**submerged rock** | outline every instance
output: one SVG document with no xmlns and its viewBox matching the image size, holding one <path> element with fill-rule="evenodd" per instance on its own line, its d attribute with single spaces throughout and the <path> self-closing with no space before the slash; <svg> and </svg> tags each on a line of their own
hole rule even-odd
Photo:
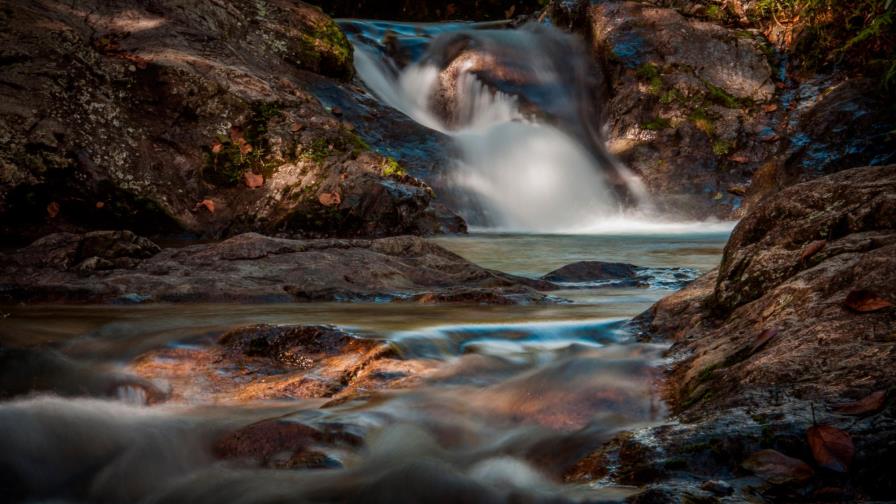
<svg viewBox="0 0 896 504">
<path fill-rule="evenodd" d="M 252 302 L 420 300 L 510 304 L 551 302 L 555 301 L 534 289 L 551 290 L 554 285 L 481 268 L 446 250 L 421 238 L 406 236 L 369 240 L 295 240 L 267 237 L 252 233 L 237 236 L 222 242 L 161 249 L 143 238 L 125 232 L 51 235 L 6 256 L 0 262 L 0 299 L 9 302 L 129 303 L 134 302 Z M 82 268 L 84 255 L 96 253 L 110 262 L 105 268 Z M 86 246 L 99 236 L 106 240 L 104 251 L 96 252 Z"/>
<path fill-rule="evenodd" d="M 613 263 L 597 261 L 582 261 L 564 266 L 549 273 L 541 277 L 544 280 L 555 282 L 581 282 L 607 280 L 629 279 L 637 276 L 637 267 L 631 264 L 623 263 Z"/>
<path fill-rule="evenodd" d="M 433 192 L 419 180 L 396 175 L 388 158 L 373 152 L 336 110 L 326 108 L 313 93 L 325 83 L 358 94 L 347 81 L 353 76 L 352 47 L 336 24 L 317 8 L 299 1 L 249 3 L 232 1 L 159 7 L 129 0 L 79 2 L 77 6 L 55 0 L 14 2 L 0 15 L 3 89 L 0 116 L 0 233 L 8 243 L 31 239 L 51 232 L 125 227 L 150 235 L 186 234 L 215 238 L 247 231 L 285 232 L 306 236 L 379 236 L 464 231 L 464 222 L 445 209 L 433 205 Z M 89 267 L 108 267 L 101 260 Z"/>
<path fill-rule="evenodd" d="M 597 261 L 581 261 L 561 267 L 541 277 L 545 281 L 554 282 L 565 288 L 614 287 L 650 287 L 664 289 L 679 289 L 686 285 L 699 276 L 699 271 L 689 268 L 652 268 L 623 263 L 613 263 Z"/>
<path fill-rule="evenodd" d="M 402 360 L 387 341 L 359 337 L 333 326 L 277 326 L 261 324 L 237 328 L 221 336 L 218 341 L 196 346 L 163 348 L 145 353 L 134 360 L 130 369 L 144 379 L 168 386 L 171 400 L 195 403 L 228 403 L 248 401 L 322 398 L 345 399 L 377 389 L 406 387 L 417 383 L 430 369 L 424 362 Z M 394 373 L 388 376 L 383 370 L 390 370 Z"/>
</svg>

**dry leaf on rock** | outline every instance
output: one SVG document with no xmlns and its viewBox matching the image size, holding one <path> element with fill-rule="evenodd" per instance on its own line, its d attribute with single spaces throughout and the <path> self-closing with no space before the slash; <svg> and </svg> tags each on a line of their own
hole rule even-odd
<svg viewBox="0 0 896 504">
<path fill-rule="evenodd" d="M 846 432 L 828 425 L 814 425 L 807 430 L 807 438 L 814 458 L 818 465 L 836 472 L 847 472 L 855 451 L 850 435 Z"/>
<path fill-rule="evenodd" d="M 48 204 L 46 210 L 47 210 L 47 214 L 50 219 L 54 218 L 58 215 L 60 211 L 60 204 L 54 201 Z"/>
<path fill-rule="evenodd" d="M 847 415 L 859 416 L 878 412 L 884 407 L 886 400 L 886 390 L 878 390 L 859 400 L 852 402 L 840 405 L 834 408 L 836 412 Z"/>
<path fill-rule="evenodd" d="M 256 174 L 250 171 L 244 172 L 244 181 L 245 185 L 249 188 L 258 188 L 264 186 L 264 178 L 261 174 Z"/>
<path fill-rule="evenodd" d="M 854 290 L 849 293 L 844 301 L 844 305 L 849 309 L 855 312 L 862 313 L 868 313 L 877 311 L 894 306 L 891 301 L 882 297 L 874 292 L 867 290 Z"/>
<path fill-rule="evenodd" d="M 319 202 L 323 205 L 328 207 L 338 205 L 341 203 L 341 195 L 337 192 L 333 192 L 329 193 L 325 192 L 319 196 Z"/>
<path fill-rule="evenodd" d="M 803 262 L 810 258 L 819 252 L 824 249 L 827 243 L 826 240 L 817 240 L 811 242 L 804 247 L 801 256 L 800 260 Z"/>
</svg>

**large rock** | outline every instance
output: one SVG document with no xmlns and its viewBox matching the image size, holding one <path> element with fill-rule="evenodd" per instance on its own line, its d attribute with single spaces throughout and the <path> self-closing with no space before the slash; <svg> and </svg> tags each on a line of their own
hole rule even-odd
<svg viewBox="0 0 896 504">
<path fill-rule="evenodd" d="M 400 175 L 400 166 L 369 149 L 337 109 L 326 109 L 311 91 L 325 85 L 348 88 L 353 71 L 351 46 L 336 24 L 318 9 L 296 0 L 280 0 L 251 4 L 234 1 L 211 3 L 170 2 L 162 6 L 129 0 L 80 2 L 77 6 L 53 0 L 14 2 L 1 15 L 2 76 L 0 119 L 0 228 L 5 240 L 34 238 L 51 231 L 125 227 L 152 234 L 188 233 L 212 238 L 251 230 L 319 236 L 377 236 L 463 230 L 463 223 L 444 209 L 431 206 L 433 194 L 424 183 Z"/>
<path fill-rule="evenodd" d="M 710 215 L 725 218 L 735 215 L 743 195 L 730 194 L 727 188 L 745 184 L 761 161 L 774 151 L 770 135 L 756 135 L 770 125 L 771 117 L 763 110 L 774 99 L 776 92 L 772 69 L 766 58 L 762 38 L 685 16 L 673 9 L 632 2 L 602 2 L 588 8 L 585 26 L 574 27 L 591 38 L 594 52 L 604 63 L 611 91 L 607 114 L 610 127 L 609 143 L 611 150 L 640 175 L 662 209 L 685 216 L 702 218 Z"/>
<path fill-rule="evenodd" d="M 607 477 L 636 484 L 651 483 L 650 489 L 632 502 L 712 501 L 713 484 L 697 491 L 692 481 L 730 480 L 734 501 L 749 501 L 751 495 L 790 502 L 876 500 L 891 500 L 896 490 L 888 470 L 896 433 L 892 392 L 896 379 L 892 372 L 896 358 L 896 165 L 847 170 L 788 188 L 758 203 L 736 228 L 728 244 L 720 269 L 707 274 L 686 288 L 660 301 L 638 319 L 643 337 L 671 340 L 670 363 L 663 391 L 677 421 L 622 436 L 587 456 L 565 476 L 571 481 Z M 812 455 L 810 429 L 822 425 L 830 432 L 845 432 L 856 451 L 843 473 L 831 472 L 829 461 Z"/>
<path fill-rule="evenodd" d="M 678 411 L 702 411 L 722 405 L 742 405 L 760 398 L 755 393 L 773 388 L 805 399 L 828 400 L 857 397 L 896 385 L 890 369 L 895 364 L 891 330 L 896 320 L 896 221 L 896 164 L 885 167 L 852 169 L 788 188 L 758 205 L 737 227 L 729 241 L 719 270 L 660 302 L 643 316 L 648 333 L 671 338 L 677 342 L 672 351 L 686 357 L 675 365 L 668 393 Z"/>
<path fill-rule="evenodd" d="M 369 240 L 292 240 L 267 237 L 252 233 L 240 235 L 221 242 L 162 249 L 128 232 L 101 232 L 86 234 L 53 234 L 0 259 L 0 296 L 4 301 L 49 302 L 260 302 L 382 300 L 402 300 L 426 302 L 525 303 L 551 301 L 534 289 L 549 290 L 555 287 L 548 282 L 532 280 L 483 269 L 444 249 L 421 238 L 406 236 Z M 98 241 L 106 243 L 100 251 L 87 246 Z"/>
<path fill-rule="evenodd" d="M 403 360 L 387 341 L 359 337 L 332 326 L 276 326 L 262 324 L 233 329 L 219 338 L 217 342 L 186 347 L 169 347 L 153 350 L 140 355 L 131 365 L 131 370 L 142 378 L 164 386 L 169 390 L 168 399 L 193 403 L 228 403 L 263 400 L 327 398 L 339 400 L 380 389 L 409 387 L 415 385 L 435 367 L 432 362 Z"/>
<path fill-rule="evenodd" d="M 532 14 L 540 8 L 543 2 L 532 0 L 457 0 L 450 2 L 434 1 L 402 0 L 391 2 L 381 2 L 365 0 L 328 0 L 323 6 L 327 13 L 336 17 L 343 17 L 408 21 L 428 21 L 459 20 L 470 21 L 501 20 L 524 14 Z"/>
</svg>

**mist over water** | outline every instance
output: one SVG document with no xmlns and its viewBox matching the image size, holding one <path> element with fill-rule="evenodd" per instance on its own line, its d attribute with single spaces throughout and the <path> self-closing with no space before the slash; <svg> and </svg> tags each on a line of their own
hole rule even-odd
<svg viewBox="0 0 896 504">
<path fill-rule="evenodd" d="M 589 228 L 605 218 L 632 216 L 651 208 L 642 182 L 605 151 L 602 136 L 591 123 L 598 114 L 587 77 L 586 56 L 575 40 L 550 27 L 542 26 L 511 30 L 478 30 L 458 28 L 440 34 L 426 33 L 428 27 L 417 25 L 426 37 L 434 37 L 429 48 L 415 61 L 400 69 L 364 31 L 383 27 L 354 22 L 355 61 L 359 76 L 378 98 L 425 126 L 451 136 L 460 154 L 451 170 L 448 183 L 465 194 L 473 204 L 458 208 L 471 225 L 529 232 L 572 232 Z"/>
</svg>

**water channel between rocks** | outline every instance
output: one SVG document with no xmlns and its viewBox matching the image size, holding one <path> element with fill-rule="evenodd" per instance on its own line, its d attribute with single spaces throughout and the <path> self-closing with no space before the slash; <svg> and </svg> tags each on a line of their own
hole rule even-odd
<svg viewBox="0 0 896 504">
<path fill-rule="evenodd" d="M 662 361 L 663 345 L 636 343 L 625 330 L 625 322 L 692 277 L 717 265 L 727 233 L 687 233 L 663 235 L 594 236 L 479 234 L 433 240 L 482 266 L 535 278 L 565 264 L 587 259 L 626 262 L 648 267 L 652 278 L 644 287 L 580 286 L 551 293 L 570 302 L 530 306 L 420 305 L 401 303 L 317 303 L 250 305 L 43 306 L 2 308 L 9 315 L 0 326 L 0 342 L 14 346 L 50 344 L 72 365 L 40 379 L 63 381 L 76 391 L 104 371 L 149 376 L 160 389 L 171 391 L 189 382 L 191 392 L 173 394 L 169 401 L 145 407 L 146 395 L 123 386 L 114 400 L 41 396 L 0 404 L 0 437 L 9 448 L 0 461 L 33 478 L 41 478 L 50 497 L 63 497 L 73 478 L 90 487 L 89 494 L 100 499 L 214 502 L 225 494 L 228 501 L 269 502 L 285 495 L 323 501 L 364 497 L 363 501 L 425 500 L 438 494 L 483 501 L 515 494 L 544 498 L 616 499 L 628 494 L 629 489 L 599 485 L 562 485 L 562 470 L 617 431 L 664 420 L 664 407 L 656 393 L 657 367 Z M 404 364 L 382 371 L 378 379 L 411 380 L 409 388 L 367 393 L 361 390 L 341 401 L 323 399 L 291 400 L 210 393 L 216 374 L 238 373 L 236 369 L 216 368 L 206 375 L 205 349 L 224 332 L 240 325 L 259 324 L 332 324 L 360 336 L 389 340 Z M 217 460 L 211 447 L 216 436 L 254 421 L 281 416 L 355 441 L 348 443 L 320 443 L 321 469 L 262 471 Z M 171 371 L 169 380 L 146 369 Z M 663 275 L 674 266 L 678 278 Z"/>
</svg>

